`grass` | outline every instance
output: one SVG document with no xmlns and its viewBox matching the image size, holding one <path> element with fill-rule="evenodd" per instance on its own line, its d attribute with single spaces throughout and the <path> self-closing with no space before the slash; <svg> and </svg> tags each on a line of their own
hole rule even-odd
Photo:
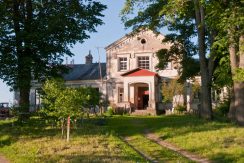
<svg viewBox="0 0 244 163">
<path fill-rule="evenodd" d="M 18 163 L 33 162 L 48 162 L 52 163 L 61 162 L 127 162 L 134 162 L 138 161 L 143 162 L 143 158 L 139 156 L 136 152 L 129 147 L 118 138 L 111 133 L 106 131 L 100 126 L 89 124 L 83 126 L 76 130 L 72 130 L 71 136 L 71 140 L 68 144 L 64 139 L 61 138 L 60 130 L 51 128 L 43 121 L 39 119 L 33 119 L 23 126 L 17 125 L 13 125 L 12 121 L 0 121 L 0 153 L 7 157 L 10 161 Z"/>
<path fill-rule="evenodd" d="M 143 136 L 139 134 L 138 135 L 130 136 L 127 141 L 138 150 L 145 154 L 145 155 L 150 156 L 151 159 L 156 161 L 159 162 L 191 162 L 191 161 L 177 153 L 167 149 L 151 141 Z"/>
<path fill-rule="evenodd" d="M 11 161 L 19 163 L 30 162 L 146 162 L 140 155 L 118 138 L 118 135 L 126 137 L 129 143 L 146 155 L 160 162 L 191 162 L 188 159 L 176 153 L 166 149 L 151 141 L 144 137 L 144 132 L 147 131 L 153 132 L 159 136 L 164 140 L 175 144 L 180 147 L 208 158 L 215 162 L 244 162 L 244 129 L 233 124 L 226 122 L 213 121 L 209 122 L 189 115 L 173 115 L 169 116 L 163 116 L 153 117 L 147 116 L 143 117 L 135 116 L 114 116 L 106 119 L 105 125 L 97 125 L 97 119 L 93 118 L 86 122 L 82 126 L 75 130 L 71 130 L 71 141 L 68 143 L 61 139 L 60 129 L 52 128 L 46 121 L 39 119 L 32 119 L 27 123 L 23 125 L 15 124 L 15 120 L 10 120 L 0 121 L 0 152 Z"/>
<path fill-rule="evenodd" d="M 244 128 L 239 127 L 233 124 L 227 122 L 209 121 L 203 120 L 193 116 L 187 115 L 170 115 L 172 116 L 154 117 L 116 117 L 110 120 L 110 128 L 122 134 L 127 136 L 132 137 L 139 134 L 141 136 L 145 129 L 155 133 L 162 139 L 169 142 L 173 143 L 180 147 L 200 155 L 206 157 L 215 162 L 244 162 Z"/>
</svg>

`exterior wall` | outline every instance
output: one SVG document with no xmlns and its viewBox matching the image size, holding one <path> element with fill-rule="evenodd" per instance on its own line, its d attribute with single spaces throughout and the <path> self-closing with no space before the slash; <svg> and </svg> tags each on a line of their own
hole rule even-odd
<svg viewBox="0 0 244 163">
<path fill-rule="evenodd" d="M 130 105 L 127 103 L 135 103 L 135 101 L 136 88 L 129 84 L 134 83 L 146 83 L 149 85 L 150 93 L 149 101 L 151 109 L 156 109 L 157 106 L 161 106 L 160 103 L 162 100 L 160 79 L 156 79 L 149 77 L 129 77 L 127 78 L 120 76 L 124 73 L 139 67 L 138 66 L 138 57 L 145 56 L 149 56 L 149 71 L 158 73 L 161 78 L 165 77 L 168 78 L 175 78 L 178 74 L 177 68 L 172 62 L 170 67 L 168 67 L 164 70 L 157 71 L 155 67 L 158 63 L 158 59 L 156 55 L 157 51 L 163 48 L 170 48 L 171 44 L 162 44 L 162 40 L 164 39 L 164 36 L 155 34 L 151 31 L 143 31 L 138 34 L 130 36 L 126 36 L 113 43 L 106 48 L 107 66 L 107 70 L 108 96 L 108 100 L 112 103 L 118 106 L 125 105 Z M 126 57 L 127 59 L 127 69 L 119 71 L 119 58 Z M 118 102 L 119 95 L 118 88 L 122 88 L 120 87 L 124 88 L 124 102 Z M 141 40 L 145 40 L 144 44 Z"/>
<path fill-rule="evenodd" d="M 113 78 L 120 79 L 121 77 L 120 75 L 127 71 L 134 69 L 138 67 L 137 60 L 138 56 L 149 56 L 150 64 L 150 71 L 156 72 L 156 70 L 155 66 L 157 65 L 158 61 L 156 54 L 157 51 L 163 48 L 170 48 L 170 44 L 162 44 L 163 36 L 154 34 L 152 31 L 145 31 L 133 36 L 129 36 L 125 37 L 110 45 L 106 48 L 107 58 L 107 73 L 108 79 Z M 176 68 L 175 70 L 172 63 L 172 69 L 166 69 L 162 71 L 158 71 L 157 73 L 161 76 L 165 76 L 174 77 L 178 75 L 177 70 Z M 127 70 L 123 71 L 119 71 L 119 58 L 121 57 L 126 57 L 128 61 L 127 68 Z M 143 39 L 147 40 L 145 44 L 142 44 L 141 41 Z"/>
</svg>

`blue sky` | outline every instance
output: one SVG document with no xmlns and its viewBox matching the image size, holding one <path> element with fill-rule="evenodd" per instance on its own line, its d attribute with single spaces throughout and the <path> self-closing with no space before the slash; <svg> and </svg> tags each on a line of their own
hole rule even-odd
<svg viewBox="0 0 244 163">
<path fill-rule="evenodd" d="M 125 29 L 121 20 L 119 16 L 119 14 L 124 4 L 124 0 L 102 0 L 101 3 L 106 4 L 108 8 L 104 12 L 105 17 L 103 19 L 105 24 L 101 26 L 97 27 L 97 33 L 91 33 L 90 35 L 90 39 L 86 40 L 83 44 L 76 44 L 74 47 L 73 45 L 72 52 L 76 55 L 71 58 L 68 58 L 69 62 L 73 59 L 75 60 L 75 64 L 84 63 L 84 59 L 86 54 L 88 54 L 90 49 L 94 59 L 93 60 L 94 62 L 98 62 L 98 51 L 96 47 L 102 47 L 99 50 L 101 61 L 101 62 L 105 62 L 106 60 L 104 47 L 110 44 L 118 39 L 123 36 L 130 31 L 126 30 Z M 2 80 L 0 80 L 0 102 L 12 102 L 13 98 L 13 93 L 9 92 L 9 87 L 8 87 L 4 84 Z"/>
</svg>

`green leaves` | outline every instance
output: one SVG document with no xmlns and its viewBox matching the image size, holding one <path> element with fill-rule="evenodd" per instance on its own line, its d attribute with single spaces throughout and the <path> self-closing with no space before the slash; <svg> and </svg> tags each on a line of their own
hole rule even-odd
<svg viewBox="0 0 244 163">
<path fill-rule="evenodd" d="M 240 82 L 244 82 L 244 68 L 237 68 L 236 70 L 235 68 L 235 73 L 233 79 L 235 81 Z"/>
<path fill-rule="evenodd" d="M 89 32 L 96 32 L 95 28 L 103 23 L 101 19 L 103 16 L 102 11 L 107 7 L 95 0 L 76 0 L 68 1 L 64 0 L 56 1 L 44 0 L 32 1 L 6 1 L 0 0 L 0 77 L 9 85 L 17 88 L 24 84 L 22 82 L 30 83 L 30 80 L 37 79 L 43 79 L 43 77 L 51 76 L 55 76 L 63 70 L 62 64 L 64 55 L 71 56 L 73 55 L 70 49 L 71 46 L 78 42 L 82 42 L 89 37 Z M 20 74 L 26 74 L 31 72 L 31 79 L 20 79 Z M 32 7 L 27 9 L 27 3 Z"/>
<path fill-rule="evenodd" d="M 82 117 L 86 109 L 88 108 L 88 111 L 93 105 L 93 107 L 99 104 L 100 97 L 100 93 L 95 89 L 90 87 L 86 87 L 75 88 L 65 87 L 64 81 L 57 79 L 53 79 L 51 80 L 47 80 L 44 85 L 43 88 L 44 93 L 43 97 L 44 109 L 41 111 L 48 115 L 52 117 L 56 117 L 57 119 L 66 118 L 69 116 L 77 118 L 78 117 Z"/>
<path fill-rule="evenodd" d="M 177 79 L 172 79 L 169 81 L 164 81 L 162 85 L 162 89 L 163 101 L 164 103 L 168 103 L 173 101 L 173 97 L 177 95 L 182 95 L 184 92 L 184 86 L 181 82 L 180 84 Z"/>
</svg>

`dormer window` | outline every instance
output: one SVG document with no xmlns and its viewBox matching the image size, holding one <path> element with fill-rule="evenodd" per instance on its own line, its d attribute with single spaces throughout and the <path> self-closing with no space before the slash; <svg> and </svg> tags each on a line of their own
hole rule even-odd
<svg viewBox="0 0 244 163">
<path fill-rule="evenodd" d="M 127 70 L 127 58 L 126 57 L 122 57 L 120 58 L 119 59 L 119 71 L 123 71 Z"/>
<path fill-rule="evenodd" d="M 150 67 L 149 56 L 141 56 L 139 57 L 138 58 L 138 67 L 144 69 L 149 69 Z"/>
</svg>

